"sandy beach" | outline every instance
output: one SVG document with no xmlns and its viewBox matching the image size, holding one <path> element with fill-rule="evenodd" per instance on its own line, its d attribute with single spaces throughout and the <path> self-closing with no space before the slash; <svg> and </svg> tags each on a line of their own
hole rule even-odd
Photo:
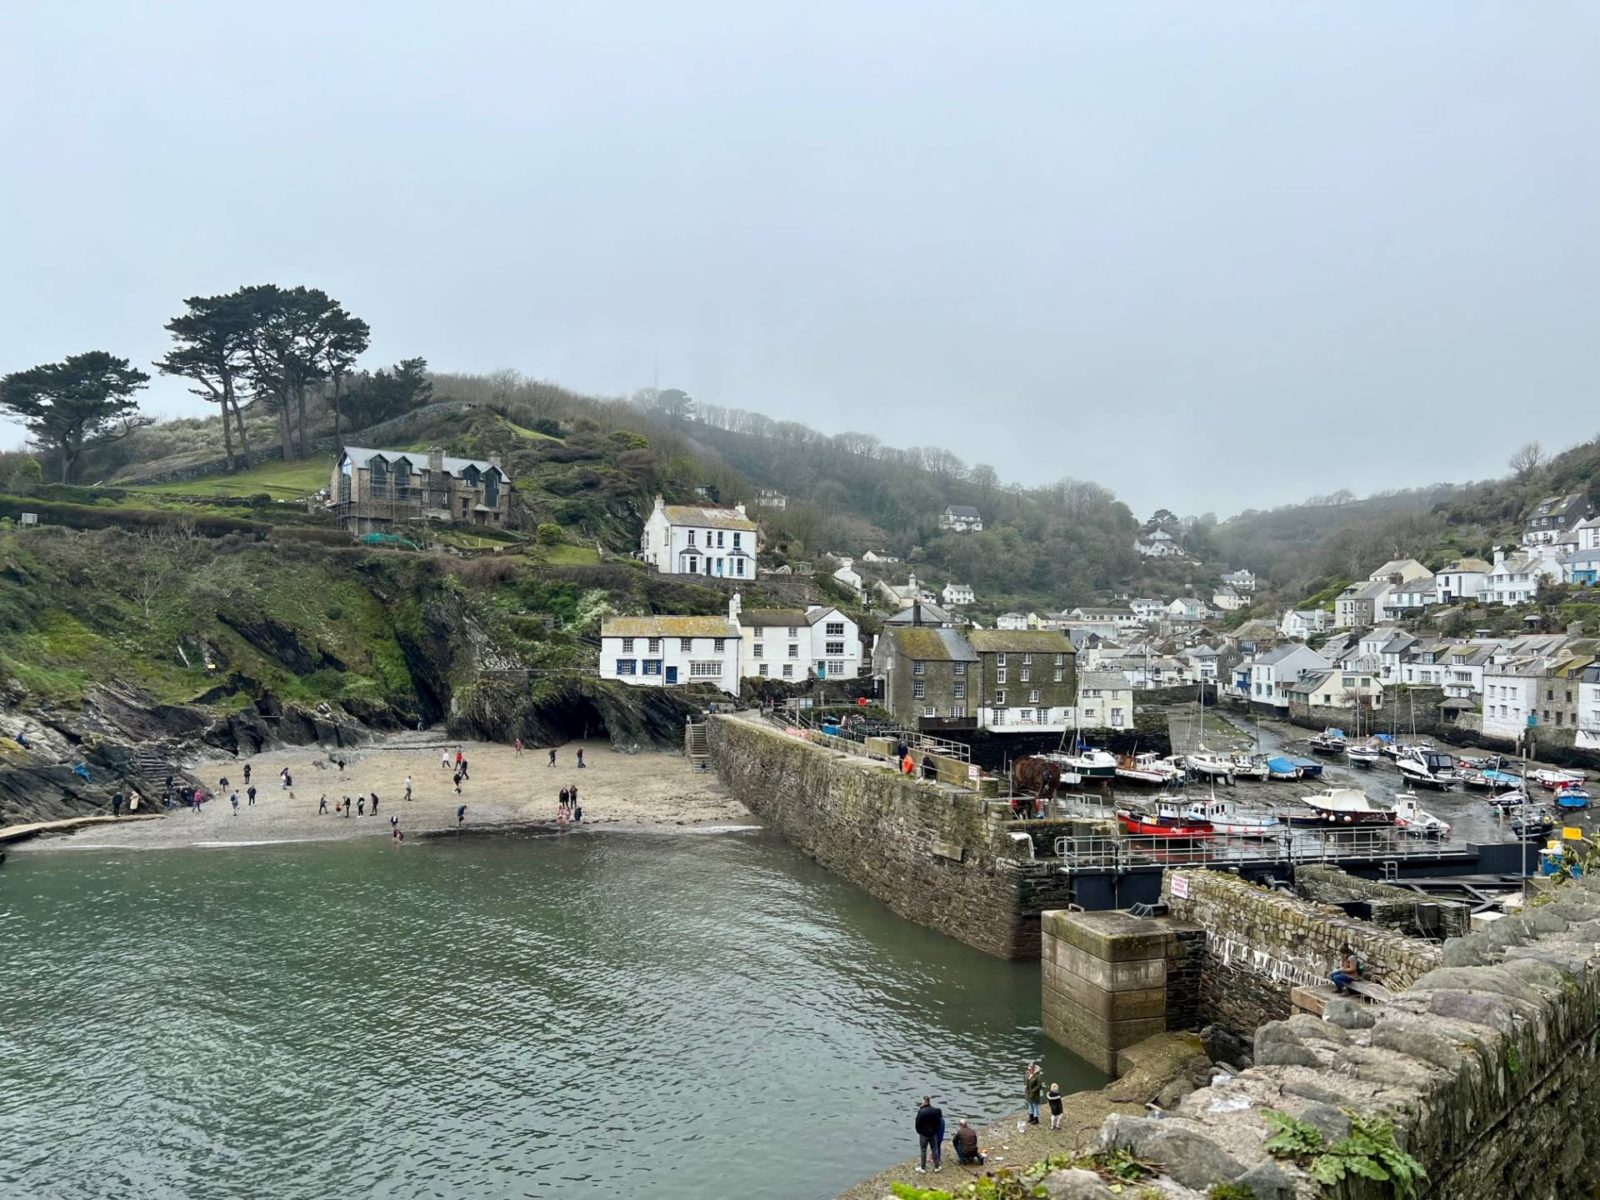
<svg viewBox="0 0 1600 1200">
<path fill-rule="evenodd" d="M 603 740 L 567 743 L 557 749 L 557 766 L 550 767 L 548 749 L 526 749 L 519 758 L 511 746 L 450 740 L 425 732 L 400 735 L 361 747 L 328 751 L 313 747 L 287 747 L 247 758 L 216 756 L 195 761 L 189 769 L 214 794 L 199 814 L 177 807 L 163 820 L 96 825 L 73 834 L 26 843 L 29 849 L 109 847 L 157 848 L 390 836 L 390 815 L 397 815 L 407 838 L 455 828 L 457 807 L 466 804 L 466 830 L 555 821 L 559 789 L 576 785 L 581 800 L 584 830 L 756 824 L 750 812 L 731 797 L 712 772 L 694 769 L 682 755 L 663 753 L 619 753 Z M 455 795 L 450 768 L 441 767 L 441 753 L 453 761 L 459 748 L 469 763 L 469 777 Z M 366 816 L 334 814 L 345 797 L 367 796 Z M 243 772 L 248 762 L 257 794 L 254 806 L 248 803 Z M 227 794 L 236 788 L 240 796 L 238 815 L 234 815 Z M 283 787 L 278 774 L 287 766 L 293 787 Z M 412 801 L 404 800 L 406 776 L 412 780 Z M 371 793 L 379 796 L 378 816 L 372 816 Z M 325 795 L 329 812 L 319 816 L 319 802 Z M 577 768 L 577 751 L 581 745 L 586 766 Z"/>
</svg>

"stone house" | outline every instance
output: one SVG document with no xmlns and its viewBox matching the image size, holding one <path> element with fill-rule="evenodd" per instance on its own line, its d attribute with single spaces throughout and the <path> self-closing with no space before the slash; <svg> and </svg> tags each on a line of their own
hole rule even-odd
<svg viewBox="0 0 1600 1200">
<path fill-rule="evenodd" d="M 884 702 L 897 721 L 906 727 L 933 732 L 941 730 L 975 730 L 978 726 L 976 693 L 978 654 L 957 629 L 940 626 L 914 626 L 886 625 L 878 641 L 877 664 L 883 679 Z"/>
<path fill-rule="evenodd" d="M 1334 628 L 1355 628 L 1373 625 L 1377 618 L 1380 604 L 1394 587 L 1394 583 L 1386 578 L 1351 584 L 1335 600 Z"/>
<path fill-rule="evenodd" d="M 1085 671 L 1080 677 L 1076 708 L 1069 718 L 1073 728 L 1083 730 L 1132 728 L 1134 721 L 1134 688 L 1123 673 L 1112 671 Z"/>
<path fill-rule="evenodd" d="M 1594 513 L 1583 492 L 1543 498 L 1533 506 L 1526 523 L 1523 539 L 1524 545 L 1533 546 L 1554 544 L 1560 541 L 1564 533 Z"/>
<path fill-rule="evenodd" d="M 965 636 L 978 657 L 978 727 L 995 732 L 1062 732 L 1069 726 L 1076 697 L 1075 648 L 1071 639 L 1062 633 L 1045 631 L 972 630 Z"/>
<path fill-rule="evenodd" d="M 332 469 L 328 504 L 340 526 L 357 534 L 384 531 L 422 522 L 452 522 L 505 529 L 514 492 L 497 456 L 482 460 L 451 457 L 436 448 L 423 453 L 345 446 Z"/>
</svg>

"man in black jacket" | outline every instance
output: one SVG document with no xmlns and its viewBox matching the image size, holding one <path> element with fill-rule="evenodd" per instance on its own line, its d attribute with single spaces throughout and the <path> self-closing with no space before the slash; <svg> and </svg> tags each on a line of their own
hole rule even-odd
<svg viewBox="0 0 1600 1200">
<path fill-rule="evenodd" d="M 919 1172 L 925 1172 L 930 1149 L 932 1157 L 934 1171 L 939 1171 L 941 1164 L 941 1130 L 943 1122 L 942 1110 L 931 1105 L 931 1097 L 924 1096 L 915 1118 L 915 1129 L 919 1139 Z"/>
</svg>

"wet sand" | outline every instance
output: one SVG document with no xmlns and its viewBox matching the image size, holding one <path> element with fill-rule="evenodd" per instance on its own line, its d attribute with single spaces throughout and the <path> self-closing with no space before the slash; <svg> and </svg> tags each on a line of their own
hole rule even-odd
<svg viewBox="0 0 1600 1200">
<path fill-rule="evenodd" d="M 198 814 L 177 807 L 162 820 L 101 824 L 69 836 L 38 839 L 27 844 L 30 850 L 91 847 L 152 848 L 302 841 L 390 835 L 389 815 L 398 815 L 407 838 L 456 828 L 456 807 L 465 803 L 467 831 L 555 822 L 559 789 L 576 784 L 583 810 L 583 829 L 694 827 L 756 824 L 754 817 L 727 792 L 713 772 L 694 769 L 682 755 L 654 752 L 620 753 L 604 741 L 573 742 L 558 748 L 556 768 L 548 766 L 548 749 L 526 749 L 519 758 L 509 745 L 444 740 L 427 732 L 405 734 L 357 748 L 325 751 L 312 747 L 289 747 L 245 758 L 212 757 L 190 764 L 191 773 L 205 783 L 213 796 Z M 453 769 L 441 768 L 441 751 L 447 751 L 452 763 L 459 747 L 471 768 L 458 797 L 452 786 Z M 345 797 L 367 796 L 365 816 L 334 815 L 334 808 Z M 257 793 L 255 805 L 247 803 L 243 770 L 248 761 Z M 288 766 L 293 787 L 282 787 L 278 774 Z M 234 787 L 240 796 L 236 817 L 227 796 Z M 405 776 L 411 776 L 413 800 L 403 800 Z M 582 746 L 587 766 L 578 770 L 575 751 Z M 374 819 L 370 797 L 375 791 L 381 803 Z M 318 815 L 319 799 L 327 797 L 328 814 Z M 228 791 L 218 787 L 223 776 L 231 782 Z"/>
</svg>

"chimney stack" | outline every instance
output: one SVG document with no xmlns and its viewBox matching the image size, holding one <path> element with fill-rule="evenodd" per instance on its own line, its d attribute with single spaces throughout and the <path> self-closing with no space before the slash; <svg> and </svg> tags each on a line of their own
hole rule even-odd
<svg viewBox="0 0 1600 1200">
<path fill-rule="evenodd" d="M 502 468 L 501 458 L 499 454 L 490 454 L 488 460 L 491 467 Z"/>
<path fill-rule="evenodd" d="M 428 456 L 429 470 L 437 474 L 443 472 L 443 464 L 444 454 L 442 448 L 435 447 L 429 449 Z"/>
<path fill-rule="evenodd" d="M 734 511 L 741 517 L 747 517 L 745 502 L 739 502 L 734 507 Z"/>
<path fill-rule="evenodd" d="M 1496 545 L 1493 549 L 1493 566 L 1497 568 L 1501 567 L 1505 560 L 1505 554 L 1503 548 Z"/>
<path fill-rule="evenodd" d="M 737 623 L 742 610 L 742 599 L 740 593 L 735 592 L 730 595 L 728 606 L 728 617 L 731 622 Z"/>
</svg>

